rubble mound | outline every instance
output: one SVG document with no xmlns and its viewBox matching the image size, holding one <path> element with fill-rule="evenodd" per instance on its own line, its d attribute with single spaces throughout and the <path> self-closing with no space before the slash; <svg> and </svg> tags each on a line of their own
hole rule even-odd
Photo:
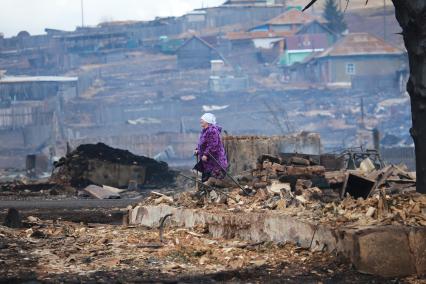
<svg viewBox="0 0 426 284">
<path fill-rule="evenodd" d="M 167 170 L 167 164 L 165 163 L 158 162 L 150 158 L 142 156 L 138 156 L 134 154 L 127 150 L 113 148 L 103 143 L 99 143 L 97 144 L 84 144 L 79 146 L 76 150 L 72 152 L 69 156 L 73 156 L 77 155 L 80 157 L 87 159 L 96 159 L 113 163 L 129 165 L 129 164 L 140 165 L 148 165 L 153 167 L 157 170 Z"/>
<path fill-rule="evenodd" d="M 152 194 L 142 201 L 139 206 L 166 204 L 172 206 L 187 208 L 201 208 L 217 212 L 253 212 L 258 213 L 275 211 L 299 218 L 307 221 L 337 227 L 344 224 L 361 225 L 395 225 L 402 224 L 410 226 L 426 226 L 426 197 L 415 192 L 416 178 L 402 166 L 391 165 L 380 169 L 371 168 L 369 172 L 365 172 L 360 169 L 335 171 L 329 172 L 322 166 L 315 165 L 313 161 L 295 156 L 290 159 L 285 160 L 269 155 L 263 155 L 257 159 L 257 167 L 250 172 L 239 176 L 238 181 L 244 190 L 238 187 L 222 188 L 206 188 L 206 192 L 199 196 L 186 192 L 169 196 L 163 196 L 156 194 Z"/>
<path fill-rule="evenodd" d="M 59 160 L 55 165 L 54 173 L 52 179 L 63 183 L 67 183 L 75 187 L 84 187 L 92 184 L 107 185 L 119 187 L 127 186 L 132 180 L 137 182 L 139 186 L 160 186 L 172 184 L 176 176 L 175 172 L 169 169 L 168 164 L 164 162 L 159 162 L 153 159 L 142 156 L 138 156 L 126 150 L 116 149 L 102 143 L 96 144 L 87 144 L 81 145 L 74 151 Z"/>
</svg>

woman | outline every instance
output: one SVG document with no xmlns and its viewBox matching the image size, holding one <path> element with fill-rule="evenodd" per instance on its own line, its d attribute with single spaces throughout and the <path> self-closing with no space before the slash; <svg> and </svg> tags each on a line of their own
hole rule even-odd
<svg viewBox="0 0 426 284">
<path fill-rule="evenodd" d="M 211 177 L 217 179 L 223 179 L 226 174 L 223 169 L 227 170 L 228 164 L 224 148 L 221 139 L 221 134 L 222 128 L 216 125 L 216 117 L 210 113 L 206 113 L 200 118 L 200 123 L 202 130 L 200 136 L 198 145 L 194 153 L 202 160 L 197 164 L 196 169 L 202 173 L 202 181 L 207 182 Z"/>
</svg>

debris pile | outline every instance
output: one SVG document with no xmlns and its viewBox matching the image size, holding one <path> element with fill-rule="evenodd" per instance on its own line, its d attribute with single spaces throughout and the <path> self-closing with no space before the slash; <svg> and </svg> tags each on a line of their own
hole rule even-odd
<svg viewBox="0 0 426 284">
<path fill-rule="evenodd" d="M 54 182 L 45 180 L 28 180 L 23 178 L 17 180 L 4 182 L 0 182 L 0 197 L 4 200 L 25 200 L 29 198 L 46 199 L 48 200 L 53 199 L 59 199 L 68 197 L 75 196 L 76 192 L 74 188 L 62 184 L 58 184 Z"/>
<path fill-rule="evenodd" d="M 188 208 L 197 208 L 202 207 L 207 210 L 224 210 L 234 212 L 262 212 L 270 210 L 278 211 L 318 223 L 324 223 L 332 225 L 349 224 L 367 225 L 382 224 L 401 224 L 417 226 L 426 226 L 426 197 L 415 192 L 415 177 L 401 166 L 387 166 L 381 169 L 363 166 L 356 170 L 347 170 L 327 172 L 324 167 L 316 164 L 312 160 L 296 157 L 284 161 L 276 156 L 262 155 L 258 160 L 257 167 L 247 175 L 240 176 L 238 180 L 244 187 L 244 191 L 238 188 L 219 189 L 215 190 L 207 189 L 205 195 L 201 198 L 196 198 L 197 195 L 189 192 L 168 196 L 152 194 L 139 205 L 156 205 L 163 204 Z"/>
<path fill-rule="evenodd" d="M 255 189 L 265 188 L 275 182 L 287 183 L 290 187 L 292 191 L 296 191 L 296 185 L 299 184 L 309 185 L 308 187 L 316 186 L 321 187 L 328 187 L 325 178 L 325 167 L 316 164 L 311 160 L 301 158 L 296 156 L 286 161 L 284 161 L 280 158 L 268 155 L 262 155 L 258 160 L 256 169 L 252 171 L 250 175 L 244 176 L 241 178 L 241 182 L 251 185 Z"/>
<path fill-rule="evenodd" d="M 44 221 L 34 217 L 28 217 L 25 221 L 29 227 L 20 229 L 11 229 L 0 225 L 0 283 L 29 282 L 58 283 L 104 282 L 109 283 L 113 279 L 118 279 L 122 282 L 151 282 L 155 283 L 172 282 L 181 282 L 214 283 L 218 281 L 246 282 L 247 279 L 258 282 L 270 281 L 275 276 L 277 283 L 287 278 L 293 282 L 316 282 L 326 279 L 349 279 L 355 283 L 380 278 L 357 273 L 346 264 L 337 261 L 333 255 L 323 252 L 311 252 L 288 243 L 254 242 L 212 238 L 203 227 L 191 229 L 171 228 L 166 224 L 163 234 L 163 241 L 160 242 L 159 230 L 134 227 L 103 225 L 87 225 L 61 221 Z"/>
<path fill-rule="evenodd" d="M 163 186 L 172 183 L 175 177 L 175 173 L 169 169 L 167 164 L 163 162 L 159 162 L 149 158 L 135 155 L 126 150 L 116 149 L 110 147 L 102 143 L 94 144 L 80 145 L 77 149 L 58 161 L 55 165 L 54 173 L 52 179 L 60 183 L 70 184 L 75 187 L 83 188 L 91 184 L 104 185 L 120 188 L 126 188 L 132 183 L 136 183 L 140 186 Z"/>
</svg>

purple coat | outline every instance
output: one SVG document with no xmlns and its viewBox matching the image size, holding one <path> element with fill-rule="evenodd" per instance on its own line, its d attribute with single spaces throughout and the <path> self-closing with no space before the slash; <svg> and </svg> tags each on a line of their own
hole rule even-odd
<svg viewBox="0 0 426 284">
<path fill-rule="evenodd" d="M 212 158 L 208 155 L 211 154 L 219 163 L 221 167 L 227 171 L 228 163 L 224 147 L 222 143 L 220 133 L 221 135 L 222 127 L 215 125 L 208 125 L 210 126 L 202 130 L 200 136 L 198 145 L 197 150 L 198 150 L 200 159 L 204 154 L 209 159 L 205 162 L 203 162 L 204 171 L 211 174 L 213 177 L 222 179 L 226 175 Z"/>
</svg>

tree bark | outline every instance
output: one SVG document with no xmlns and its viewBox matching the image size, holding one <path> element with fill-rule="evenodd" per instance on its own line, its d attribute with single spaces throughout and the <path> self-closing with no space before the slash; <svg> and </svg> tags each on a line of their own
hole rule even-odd
<svg viewBox="0 0 426 284">
<path fill-rule="evenodd" d="M 410 132 L 413 138 L 415 145 L 417 180 L 417 191 L 426 195 L 426 0 L 392 0 L 395 7 L 395 12 L 397 20 L 402 28 L 402 32 L 409 59 L 410 73 L 407 89 L 411 99 L 412 125 Z"/>
</svg>

